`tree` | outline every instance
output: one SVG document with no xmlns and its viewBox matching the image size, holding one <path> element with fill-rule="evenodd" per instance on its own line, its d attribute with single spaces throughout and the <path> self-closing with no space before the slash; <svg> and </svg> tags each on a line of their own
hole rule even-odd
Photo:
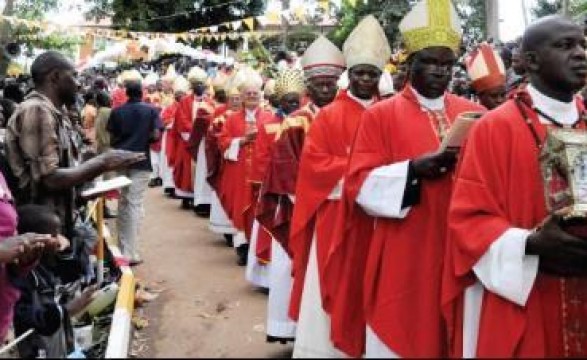
<svg viewBox="0 0 587 360">
<path fill-rule="evenodd" d="M 562 9 L 562 0 L 537 0 L 535 5 L 531 11 L 534 18 L 538 18 L 559 13 Z"/>
<path fill-rule="evenodd" d="M 400 41 L 398 25 L 401 20 L 410 9 L 415 0 L 370 0 L 366 2 L 359 0 L 354 4 L 349 0 L 343 0 L 339 15 L 340 22 L 338 27 L 327 36 L 337 45 L 341 46 L 360 20 L 367 15 L 372 14 L 377 18 L 383 27 L 390 44 L 394 45 L 398 45 Z"/>
<path fill-rule="evenodd" d="M 197 28 L 219 24 L 252 16 L 262 15 L 266 3 L 262 0 L 201 0 L 197 1 L 191 0 L 178 0 L 174 1 L 160 0 L 146 0 L 142 1 L 124 0 L 85 0 L 91 7 L 87 14 L 87 18 L 96 20 L 111 16 L 114 27 L 137 31 L 164 32 L 179 32 Z"/>
<path fill-rule="evenodd" d="M 457 12 L 462 22 L 463 34 L 463 39 L 465 44 L 477 43 L 487 38 L 487 14 L 485 0 L 456 0 L 455 3 Z"/>
</svg>

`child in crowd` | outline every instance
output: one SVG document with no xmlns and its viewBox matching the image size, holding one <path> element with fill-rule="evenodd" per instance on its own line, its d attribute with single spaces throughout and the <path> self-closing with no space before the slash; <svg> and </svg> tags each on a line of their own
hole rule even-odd
<svg viewBox="0 0 587 360">
<path fill-rule="evenodd" d="M 34 333 L 18 345 L 21 358 L 35 358 L 39 357 L 58 358 L 65 358 L 74 350 L 73 331 L 71 324 L 71 316 L 78 314 L 89 304 L 95 291 L 94 287 L 87 288 L 81 295 L 76 297 L 72 296 L 73 291 L 63 284 L 55 274 L 54 269 L 59 260 L 55 253 L 45 253 L 37 266 L 32 270 L 27 277 L 14 280 L 15 284 L 21 292 L 21 297 L 15 306 L 14 323 L 15 335 L 19 336 L 30 329 L 34 329 Z M 49 234 L 59 240 L 61 252 L 69 246 L 68 241 L 60 234 L 61 222 L 57 214 L 49 207 L 38 205 L 26 205 L 18 208 L 18 234 L 31 233 Z"/>
</svg>

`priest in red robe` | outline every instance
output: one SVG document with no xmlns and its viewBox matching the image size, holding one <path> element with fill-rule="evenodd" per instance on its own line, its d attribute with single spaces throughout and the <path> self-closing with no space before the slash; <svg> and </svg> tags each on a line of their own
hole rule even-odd
<svg viewBox="0 0 587 360">
<path fill-rule="evenodd" d="M 193 160 L 193 141 L 190 141 L 194 128 L 203 130 L 207 129 L 207 124 L 203 124 L 203 117 L 197 123 L 195 115 L 201 107 L 211 115 L 214 113 L 214 105 L 212 100 L 205 95 L 207 74 L 204 70 L 198 67 L 193 67 L 188 74 L 188 79 L 192 88 L 192 93 L 186 96 L 180 101 L 173 126 L 173 131 L 177 135 L 175 159 L 173 170 L 175 186 L 175 195 L 182 200 L 182 209 L 191 209 L 193 204 L 194 167 Z"/>
<path fill-rule="evenodd" d="M 506 71 L 505 66 L 501 57 L 488 43 L 482 43 L 469 54 L 465 61 L 469 77 L 471 80 L 471 87 L 475 92 L 479 101 L 486 109 L 491 110 L 501 105 L 506 99 Z"/>
<path fill-rule="evenodd" d="M 476 124 L 468 138 L 457 176 L 448 219 L 449 235 L 442 295 L 449 333 L 451 355 L 457 357 L 545 358 L 587 357 L 587 248 L 585 236 L 585 219 L 572 227 L 560 217 L 548 213 L 544 196 L 544 185 L 539 162 L 541 149 L 548 130 L 560 127 L 585 131 L 585 116 L 581 100 L 574 95 L 584 86 L 587 68 L 583 30 L 566 18 L 555 16 L 540 19 L 526 30 L 522 43 L 522 51 L 527 67 L 530 83 L 499 108 L 489 113 Z"/>
<path fill-rule="evenodd" d="M 399 25 L 409 53 L 409 83 L 401 93 L 372 107 L 363 116 L 352 150 L 345 179 L 344 206 L 340 226 L 343 232 L 331 246 L 327 267 L 327 276 L 334 287 L 331 294 L 333 342 L 351 356 L 360 356 L 364 350 L 367 357 L 441 357 L 446 355 L 446 342 L 440 306 L 440 295 L 446 224 L 456 152 L 439 150 L 454 120 L 463 112 L 481 111 L 482 107 L 447 92 L 460 43 L 460 27 L 456 11 L 449 0 L 421 0 L 406 16 Z"/>
<path fill-rule="evenodd" d="M 210 222 L 209 227 L 212 232 L 223 235 L 228 246 L 233 247 L 232 238 L 237 232 L 228 215 L 221 204 L 220 199 L 224 191 L 222 178 L 223 174 L 224 160 L 219 144 L 219 138 L 227 118 L 242 110 L 242 102 L 240 92 L 235 84 L 231 80 L 226 86 L 227 101 L 228 99 L 227 107 L 222 111 L 217 108 L 216 117 L 209 128 L 206 140 L 206 156 L 208 169 L 207 180 L 213 190 L 210 214 Z"/>
<path fill-rule="evenodd" d="M 161 166 L 162 170 L 163 185 L 164 191 L 167 195 L 172 196 L 175 194 L 175 189 L 173 177 L 173 166 L 175 158 L 176 140 L 177 136 L 174 136 L 173 129 L 173 125 L 179 105 L 179 103 L 189 90 L 189 83 L 183 76 L 176 76 L 173 81 L 173 90 L 175 97 L 171 103 L 162 110 L 161 117 L 165 127 L 162 139 L 162 153 L 163 153 Z"/>
<path fill-rule="evenodd" d="M 330 318 L 325 312 L 328 308 L 324 301 L 331 289 L 326 282 L 325 266 L 336 221 L 341 204 L 340 199 L 345 169 L 347 165 L 350 148 L 363 113 L 377 101 L 378 84 L 382 70 L 391 54 L 387 39 L 381 26 L 373 16 L 367 16 L 353 31 L 345 43 L 343 50 L 348 69 L 349 88 L 340 92 L 333 102 L 321 109 L 314 121 L 305 139 L 299 166 L 295 197 L 295 204 L 290 233 L 289 249 L 293 258 L 294 287 L 290 304 L 290 315 L 292 319 L 297 319 L 302 327 L 298 333 L 294 350 L 297 356 L 336 357 L 342 356 L 333 346 L 330 339 Z"/>
<path fill-rule="evenodd" d="M 264 165 L 258 154 L 262 153 L 267 141 L 271 141 L 280 125 L 275 123 L 274 115 L 260 108 L 262 80 L 259 74 L 248 68 L 243 68 L 235 76 L 241 80 L 237 80 L 243 101 L 243 109 L 227 117 L 219 137 L 219 145 L 224 157 L 223 176 L 222 176 L 220 200 L 229 217 L 238 231 L 232 240 L 237 252 L 239 265 L 245 266 L 248 253 L 248 245 L 252 228 L 253 217 L 247 211 L 253 202 L 254 183 L 262 180 L 262 172 L 259 167 Z M 267 126 L 269 131 L 263 131 Z"/>
</svg>

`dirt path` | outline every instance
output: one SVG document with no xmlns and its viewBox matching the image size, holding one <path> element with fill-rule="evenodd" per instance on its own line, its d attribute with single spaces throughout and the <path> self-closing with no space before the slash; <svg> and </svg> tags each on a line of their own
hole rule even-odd
<svg viewBox="0 0 587 360">
<path fill-rule="evenodd" d="M 141 252 L 145 262 L 136 272 L 139 279 L 149 283 L 155 283 L 166 290 L 152 303 L 148 304 L 144 311 L 149 321 L 149 327 L 140 333 L 147 338 L 148 350 L 140 356 L 159 357 L 235 357 L 282 358 L 291 356 L 291 346 L 265 343 L 265 318 L 267 297 L 250 286 L 244 279 L 244 268 L 236 266 L 236 256 L 233 249 L 226 247 L 223 239 L 209 231 L 207 219 L 200 219 L 192 212 L 179 210 L 179 201 L 168 200 L 159 189 L 148 191 L 145 208 L 146 215 L 141 232 Z"/>
</svg>

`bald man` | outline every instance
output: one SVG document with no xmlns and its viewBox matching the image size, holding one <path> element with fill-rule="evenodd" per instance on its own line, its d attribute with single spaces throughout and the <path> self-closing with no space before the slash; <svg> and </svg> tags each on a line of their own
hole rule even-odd
<svg viewBox="0 0 587 360">
<path fill-rule="evenodd" d="M 548 130 L 560 127 L 573 128 L 585 132 L 585 124 L 582 120 L 583 106 L 574 94 L 583 87 L 587 71 L 584 36 L 581 28 L 563 17 L 555 16 L 541 19 L 529 27 L 524 35 L 521 51 L 529 77 L 529 84 L 503 105 L 483 117 L 472 130 L 461 160 L 448 217 L 449 235 L 442 297 L 449 330 L 450 348 L 454 357 L 586 357 L 587 351 L 587 239 L 572 235 L 567 223 L 560 218 L 547 213 L 539 161 L 540 150 Z M 587 226 L 584 220 L 577 227 Z"/>
</svg>

